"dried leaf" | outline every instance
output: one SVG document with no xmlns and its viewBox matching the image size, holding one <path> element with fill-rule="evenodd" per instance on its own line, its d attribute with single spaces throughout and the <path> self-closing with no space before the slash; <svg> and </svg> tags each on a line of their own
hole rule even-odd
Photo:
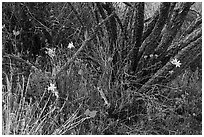
<svg viewBox="0 0 204 137">
<path fill-rule="evenodd" d="M 87 109 L 84 114 L 87 116 L 89 116 L 90 111 L 91 110 Z"/>
<path fill-rule="evenodd" d="M 91 110 L 87 109 L 84 114 L 87 116 L 88 116 L 92 118 L 96 116 L 97 111 L 93 110 L 95 111 L 89 111 Z"/>
</svg>

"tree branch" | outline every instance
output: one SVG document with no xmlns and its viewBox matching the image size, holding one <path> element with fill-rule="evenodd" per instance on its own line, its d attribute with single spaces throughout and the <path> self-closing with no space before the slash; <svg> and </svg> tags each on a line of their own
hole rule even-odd
<svg viewBox="0 0 204 137">
<path fill-rule="evenodd" d="M 180 68 L 176 68 L 170 61 L 163 67 L 156 72 L 152 78 L 147 81 L 139 90 L 138 92 L 142 93 L 146 93 L 149 89 L 150 90 L 153 85 L 162 83 L 163 81 L 168 82 L 168 81 L 173 79 L 174 78 L 184 70 L 195 56 L 201 52 L 202 46 L 202 39 L 201 37 L 195 41 L 191 43 L 186 47 L 179 52 L 175 57 L 177 59 L 181 61 L 181 63 L 182 63 Z M 169 70 L 171 70 L 175 71 L 173 75 L 170 75 L 168 78 L 167 75 L 169 75 Z"/>
<path fill-rule="evenodd" d="M 170 3 L 165 2 L 161 4 L 160 8 L 159 17 L 157 22 L 154 28 L 152 33 L 146 38 L 148 39 L 145 39 L 139 50 L 139 53 L 137 58 L 141 59 L 140 60 L 138 63 L 141 65 L 137 65 L 140 66 L 139 71 L 143 66 L 144 68 L 144 66 L 140 64 L 144 61 L 144 60 L 143 56 L 148 55 L 152 52 L 153 52 L 155 48 L 156 48 L 158 44 L 157 41 L 165 24 L 168 17 L 168 12 L 170 7 Z"/>
<path fill-rule="evenodd" d="M 178 9 L 183 9 L 180 13 L 179 15 L 179 11 L 175 11 L 175 13 L 168 24 L 165 31 L 164 36 L 163 36 L 161 41 L 157 48 L 156 52 L 158 53 L 162 53 L 167 50 L 167 49 L 171 43 L 172 41 L 175 37 L 178 31 L 182 25 L 184 21 L 184 19 L 186 16 L 189 10 L 191 5 L 193 4 L 191 3 L 186 3 L 180 6 L 183 6 Z"/>
<path fill-rule="evenodd" d="M 157 21 L 159 17 L 159 10 L 156 10 L 151 20 L 151 21 L 147 26 L 144 31 L 143 36 L 143 41 L 149 36 L 154 28 Z"/>
<path fill-rule="evenodd" d="M 134 72 L 136 70 L 139 59 L 137 59 L 139 48 L 141 45 L 143 36 L 144 20 L 144 3 L 143 3 L 139 2 L 141 3 L 136 3 L 135 6 L 136 11 L 135 12 L 136 16 L 135 14 L 135 19 L 134 26 L 132 42 L 133 46 L 132 50 L 130 51 L 131 53 L 129 54 L 130 56 L 131 63 L 130 68 L 131 66 L 130 70 Z"/>
</svg>

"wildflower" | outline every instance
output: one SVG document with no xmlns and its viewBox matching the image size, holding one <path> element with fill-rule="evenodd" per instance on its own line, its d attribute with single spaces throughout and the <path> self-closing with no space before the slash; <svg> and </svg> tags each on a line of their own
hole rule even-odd
<svg viewBox="0 0 204 137">
<path fill-rule="evenodd" d="M 150 54 L 150 58 L 151 58 L 155 55 L 152 54 Z"/>
<path fill-rule="evenodd" d="M 175 65 L 177 66 L 175 67 L 180 67 L 181 65 L 180 61 L 176 59 L 174 59 L 170 62 Z"/>
<path fill-rule="evenodd" d="M 57 91 L 56 88 L 55 84 L 50 83 L 50 86 L 48 87 L 48 91 L 51 91 L 54 95 L 55 93 L 55 95 L 58 99 L 59 96 Z"/>
<path fill-rule="evenodd" d="M 45 48 L 48 50 L 44 53 L 48 54 L 52 59 L 55 55 L 55 48 L 51 49 L 52 48 Z"/>
<path fill-rule="evenodd" d="M 20 31 L 17 31 L 13 30 L 13 35 L 18 36 L 20 33 Z"/>
<path fill-rule="evenodd" d="M 48 87 L 48 90 L 54 91 L 56 89 L 55 84 L 50 83 L 50 87 Z"/>
<path fill-rule="evenodd" d="M 69 43 L 68 47 L 69 49 L 74 48 L 73 42 Z"/>
</svg>

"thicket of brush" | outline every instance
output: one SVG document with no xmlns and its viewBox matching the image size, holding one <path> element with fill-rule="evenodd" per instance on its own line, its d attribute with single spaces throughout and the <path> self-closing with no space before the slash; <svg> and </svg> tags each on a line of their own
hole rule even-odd
<svg viewBox="0 0 204 137">
<path fill-rule="evenodd" d="M 101 134 L 126 134 L 130 135 L 141 134 L 145 135 L 160 134 L 182 135 L 191 134 L 202 134 L 202 64 L 201 60 L 202 54 L 202 32 L 201 3 L 187 3 L 2 3 L 2 21 L 3 25 L 2 32 L 3 67 L 2 74 L 2 134 L 50 135 Z"/>
</svg>

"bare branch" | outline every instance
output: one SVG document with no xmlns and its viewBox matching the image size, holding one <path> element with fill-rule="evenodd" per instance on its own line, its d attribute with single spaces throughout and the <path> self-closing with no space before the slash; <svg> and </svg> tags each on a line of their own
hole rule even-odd
<svg viewBox="0 0 204 137">
<path fill-rule="evenodd" d="M 130 57 L 131 59 L 131 70 L 134 71 L 136 70 L 137 64 L 139 60 L 137 59 L 139 48 L 140 47 L 142 43 L 144 23 L 144 3 L 136 3 L 135 8 L 136 9 L 135 14 L 136 12 L 135 18 L 133 34 L 132 42 L 133 46 L 133 48 L 130 52 L 132 53 L 128 54 L 132 57 Z"/>
<path fill-rule="evenodd" d="M 138 58 L 139 58 L 141 63 L 140 64 L 144 61 L 144 60 L 143 56 L 148 55 L 152 52 L 153 52 L 155 48 L 156 48 L 158 44 L 157 41 L 165 24 L 168 17 L 168 12 L 170 7 L 170 3 L 167 3 L 165 2 L 161 4 L 160 8 L 159 17 L 157 22 L 154 28 L 152 33 L 147 37 L 141 46 L 139 50 Z M 141 67 L 137 69 L 140 69 L 145 66 L 141 65 L 137 65 Z"/>
<path fill-rule="evenodd" d="M 161 53 L 161 51 L 166 51 L 169 46 L 170 45 L 172 41 L 175 37 L 178 31 L 182 25 L 184 21 L 184 19 L 186 16 L 192 4 L 193 3 L 186 2 L 188 3 L 186 3 L 180 6 L 183 6 L 178 9 L 184 9 L 179 13 L 179 10 L 178 11 L 176 10 L 173 16 L 168 24 L 165 29 L 166 29 L 161 41 L 160 44 L 159 44 L 156 52 L 159 53 Z"/>
</svg>

